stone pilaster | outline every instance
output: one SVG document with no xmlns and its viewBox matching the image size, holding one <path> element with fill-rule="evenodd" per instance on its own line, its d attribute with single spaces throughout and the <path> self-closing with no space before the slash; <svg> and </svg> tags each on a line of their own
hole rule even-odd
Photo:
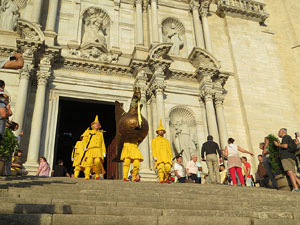
<svg viewBox="0 0 300 225">
<path fill-rule="evenodd" d="M 201 18 L 203 26 L 204 38 L 205 42 L 206 50 L 212 54 L 213 54 L 213 51 L 211 39 L 209 26 L 208 21 L 208 16 L 207 18 L 209 11 L 209 6 L 212 1 L 213 0 L 203 0 L 201 1 L 200 12 Z"/>
<path fill-rule="evenodd" d="M 57 16 L 58 6 L 58 1 L 60 0 L 53 0 L 49 1 L 49 7 L 47 19 L 46 28 L 44 34 L 45 32 L 46 44 L 47 44 L 51 46 L 54 46 L 56 37 L 57 37 L 57 33 L 55 31 L 56 20 Z"/>
<path fill-rule="evenodd" d="M 158 19 L 157 0 L 151 0 L 151 8 L 152 24 L 152 44 L 160 43 L 159 42 L 159 36 Z"/>
<path fill-rule="evenodd" d="M 196 46 L 203 49 L 205 48 L 205 45 L 203 37 L 203 31 L 202 26 L 199 15 L 199 8 L 200 6 L 199 1 L 195 0 L 192 0 L 190 3 L 190 9 L 192 13 L 193 17 L 193 21 L 195 37 L 196 41 Z"/>
<path fill-rule="evenodd" d="M 215 96 L 215 105 L 217 117 L 218 127 L 219 128 L 220 140 L 221 148 L 225 148 L 225 147 L 227 144 L 228 135 L 227 130 L 224 113 L 223 105 L 224 99 L 224 95 L 221 93 L 217 93 Z"/>
<path fill-rule="evenodd" d="M 114 17 L 113 18 L 113 31 L 112 46 L 112 50 L 120 51 L 119 50 L 120 47 L 119 42 L 119 26 L 120 8 L 120 0 L 114 0 L 114 9 L 113 13 Z"/>
<path fill-rule="evenodd" d="M 33 0 L 32 18 L 32 22 L 39 24 L 40 22 L 41 12 L 43 1 L 44 0 Z"/>
<path fill-rule="evenodd" d="M 143 19 L 143 9 L 142 4 L 143 6 L 143 1 L 141 0 L 135 0 L 136 14 L 136 45 L 144 45 L 144 36 Z"/>
</svg>

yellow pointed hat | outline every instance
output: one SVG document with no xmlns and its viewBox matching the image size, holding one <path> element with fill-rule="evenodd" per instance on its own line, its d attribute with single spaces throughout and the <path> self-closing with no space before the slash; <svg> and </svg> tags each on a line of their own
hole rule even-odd
<svg viewBox="0 0 300 225">
<path fill-rule="evenodd" d="M 91 127 L 93 127 L 94 123 L 99 123 L 100 127 L 98 128 L 101 128 L 101 125 L 98 119 L 98 115 L 96 115 L 95 120 L 91 123 Z"/>
<path fill-rule="evenodd" d="M 156 131 L 157 132 L 160 130 L 164 131 L 166 134 L 166 131 L 163 126 L 162 124 L 162 120 L 160 120 L 160 124 Z"/>
</svg>

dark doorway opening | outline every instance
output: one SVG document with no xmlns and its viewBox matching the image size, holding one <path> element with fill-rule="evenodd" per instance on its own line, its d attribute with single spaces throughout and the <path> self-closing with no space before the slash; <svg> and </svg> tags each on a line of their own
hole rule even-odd
<svg viewBox="0 0 300 225">
<path fill-rule="evenodd" d="M 67 98 L 60 98 L 59 103 L 58 123 L 57 126 L 55 147 L 54 162 L 53 160 L 54 166 L 60 158 L 63 160 L 65 166 L 70 174 L 74 173 L 73 172 L 71 157 L 72 150 L 76 143 L 84 132 L 90 125 L 94 120 L 96 115 L 98 115 L 101 126 L 104 131 L 104 138 L 107 152 L 114 138 L 116 133 L 115 114 L 115 108 L 114 103 L 102 102 L 91 100 L 87 100 Z M 111 168 L 107 165 L 112 162 L 107 162 L 107 158 L 105 158 L 104 163 L 104 167 L 107 173 L 107 168 Z M 104 177 L 106 178 L 106 173 Z"/>
</svg>

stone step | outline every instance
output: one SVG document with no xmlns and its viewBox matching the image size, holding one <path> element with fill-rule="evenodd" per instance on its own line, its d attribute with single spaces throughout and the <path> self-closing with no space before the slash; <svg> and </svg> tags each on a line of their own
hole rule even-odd
<svg viewBox="0 0 300 225">
<path fill-rule="evenodd" d="M 203 216 L 199 217 L 199 216 L 151 216 L 136 215 L 126 216 L 121 216 L 93 215 L 95 216 L 87 215 L 76 215 L 54 214 L 55 215 L 47 214 L 17 214 L 13 215 L 9 214 L 0 214 L 0 220 L 3 224 L 30 225 L 70 225 L 68 224 L 77 225 L 142 225 L 168 225 L 173 224 L 196 225 L 217 225 L 215 224 L 230 225 L 234 224 L 243 225 L 275 225 L 279 224 L 290 225 L 297 225 L 297 221 L 292 219 L 252 219 L 248 217 L 234 217 L 234 223 L 232 218 L 227 216 L 223 217 L 213 216 L 215 217 Z"/>
<path fill-rule="evenodd" d="M 194 201 L 203 201 L 207 200 L 216 201 L 226 201 L 231 198 L 231 202 L 237 201 L 250 202 L 254 201 L 256 202 L 260 202 L 263 200 L 267 200 L 267 202 L 273 201 L 276 205 L 276 203 L 282 204 L 281 201 L 284 201 L 284 203 L 290 202 L 295 202 L 295 199 L 299 198 L 298 193 L 291 193 L 291 196 L 279 196 L 275 195 L 271 196 L 265 196 L 255 195 L 251 196 L 242 194 L 230 196 L 223 192 L 222 195 L 214 194 L 197 194 L 176 192 L 172 193 L 164 192 L 166 193 L 159 193 L 157 192 L 151 193 L 146 192 L 142 193 L 136 193 L 119 191 L 115 193 L 109 192 L 99 193 L 90 191 L 82 192 L 72 192 L 72 193 L 63 191 L 61 192 L 56 192 L 48 190 L 33 191 L 29 189 L 20 191 L 21 190 L 14 189 L 4 193 L 0 193 L 0 196 L 3 197 L 8 196 L 18 198 L 44 198 L 55 199 L 59 198 L 64 199 L 71 199 L 75 197 L 80 200 L 91 200 L 96 199 L 99 201 L 108 201 L 115 198 L 115 201 L 127 201 L 131 199 L 147 200 L 151 199 L 154 201 L 156 200 L 169 201 L 169 199 L 176 199 L 179 201 L 191 200 Z"/>
<path fill-rule="evenodd" d="M 281 218 L 290 219 L 294 219 L 294 214 L 298 215 L 298 211 L 293 213 L 288 210 L 279 212 L 267 210 L 268 211 L 255 211 L 255 209 L 250 208 L 247 210 L 233 210 L 229 205 L 225 210 L 207 209 L 198 210 L 192 209 L 167 209 L 145 208 L 139 207 L 99 206 L 74 205 L 60 204 L 27 204 L 5 203 L 0 203 L 0 214 L 14 214 L 12 213 L 21 214 L 72 214 L 95 215 L 102 215 L 125 216 L 135 215 L 152 216 L 168 216 L 172 217 L 181 216 L 197 216 L 226 217 L 224 216 L 233 217 L 249 217 L 259 219 L 283 219 Z"/>
<path fill-rule="evenodd" d="M 298 212 L 300 207 L 296 204 L 292 204 L 286 203 L 282 204 L 271 202 L 263 204 L 263 202 L 250 202 L 246 203 L 241 201 L 226 203 L 228 204 L 220 204 L 220 201 L 212 201 L 208 200 L 199 202 L 199 201 L 186 200 L 184 201 L 176 201 L 176 199 L 160 200 L 152 201 L 154 200 L 142 201 L 138 199 L 131 199 L 131 201 L 114 201 L 100 201 L 96 199 L 92 200 L 64 199 L 56 199 L 38 198 L 34 199 L 28 198 L 11 198 L 0 198 L 0 210 L 6 210 L 5 207 L 6 204 L 10 205 L 13 204 L 10 208 L 14 208 L 14 205 L 28 205 L 28 207 L 31 205 L 53 205 L 50 207 L 60 207 L 61 205 L 68 206 L 84 206 L 96 208 L 99 207 L 123 207 L 142 208 L 165 209 L 190 209 L 191 205 L 196 210 L 235 210 L 239 211 L 244 208 L 248 208 L 254 211 L 258 212 L 267 210 L 270 211 L 286 212 L 286 209 L 289 208 L 289 212 Z"/>
</svg>

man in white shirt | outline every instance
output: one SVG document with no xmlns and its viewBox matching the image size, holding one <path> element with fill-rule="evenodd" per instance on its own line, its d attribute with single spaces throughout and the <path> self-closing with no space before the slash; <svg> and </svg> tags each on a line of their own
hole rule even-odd
<svg viewBox="0 0 300 225">
<path fill-rule="evenodd" d="M 179 183 L 185 183 L 186 181 L 186 176 L 184 166 L 182 164 L 182 156 L 180 155 L 176 157 L 176 161 L 174 165 L 174 170 L 175 174 L 178 179 Z"/>
<path fill-rule="evenodd" d="M 191 160 L 187 163 L 186 170 L 188 177 L 188 179 L 192 179 L 195 183 L 199 183 L 201 182 L 201 178 L 199 179 L 200 178 L 196 175 L 198 175 L 198 171 L 202 171 L 202 167 L 197 166 L 197 158 L 196 154 L 193 154 L 192 156 L 192 160 Z"/>
</svg>

